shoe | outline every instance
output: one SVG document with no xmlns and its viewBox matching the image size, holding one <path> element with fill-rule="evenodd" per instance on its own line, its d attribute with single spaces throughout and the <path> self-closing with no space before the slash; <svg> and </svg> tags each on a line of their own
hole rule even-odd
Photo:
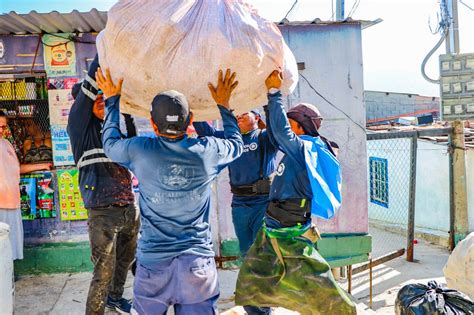
<svg viewBox="0 0 474 315">
<path fill-rule="evenodd" d="M 124 298 L 114 299 L 109 296 L 107 299 L 106 307 L 110 309 L 116 310 L 118 312 L 122 314 L 130 314 L 132 306 L 131 300 L 128 300 Z"/>
</svg>

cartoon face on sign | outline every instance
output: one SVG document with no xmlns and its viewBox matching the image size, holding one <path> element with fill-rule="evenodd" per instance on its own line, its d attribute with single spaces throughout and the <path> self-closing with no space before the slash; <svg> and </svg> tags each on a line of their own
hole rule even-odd
<svg viewBox="0 0 474 315">
<path fill-rule="evenodd" d="M 51 48 L 52 57 L 51 64 L 51 65 L 56 66 L 62 66 L 69 65 L 69 63 L 67 57 L 68 54 L 67 49 L 65 44 L 63 44 Z"/>
</svg>

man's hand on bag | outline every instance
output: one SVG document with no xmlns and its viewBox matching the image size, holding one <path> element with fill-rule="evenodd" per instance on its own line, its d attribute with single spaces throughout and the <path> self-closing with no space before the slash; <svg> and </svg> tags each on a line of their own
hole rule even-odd
<svg viewBox="0 0 474 315">
<path fill-rule="evenodd" d="M 118 83 L 119 84 L 115 85 L 110 74 L 110 71 L 107 67 L 105 77 L 104 75 L 101 68 L 99 67 L 96 73 L 96 81 L 98 86 L 102 91 L 103 92 L 105 97 L 108 98 L 116 95 L 120 95 L 121 93 L 122 86 L 123 82 L 123 78 L 119 79 Z"/>
<path fill-rule="evenodd" d="M 267 90 L 269 90 L 273 88 L 278 89 L 281 87 L 283 78 L 281 69 L 277 70 L 275 70 L 269 75 L 265 81 L 265 84 L 267 88 Z"/>
<path fill-rule="evenodd" d="M 224 79 L 222 70 L 219 69 L 217 86 L 215 87 L 210 81 L 208 84 L 209 89 L 211 93 L 212 97 L 218 105 L 222 105 L 228 109 L 230 109 L 229 101 L 232 93 L 237 86 L 239 81 L 234 81 L 236 77 L 236 73 L 234 72 L 232 73 L 230 69 L 227 69 Z"/>
</svg>

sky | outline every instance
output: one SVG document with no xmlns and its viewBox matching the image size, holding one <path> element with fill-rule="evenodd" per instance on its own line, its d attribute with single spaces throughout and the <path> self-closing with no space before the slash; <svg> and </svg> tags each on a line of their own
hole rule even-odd
<svg viewBox="0 0 474 315">
<path fill-rule="evenodd" d="M 368 90 L 409 93 L 431 96 L 439 96 L 439 86 L 425 81 L 420 73 L 420 66 L 423 59 L 439 39 L 439 34 L 432 34 L 429 26 L 436 28 L 439 0 L 345 0 L 346 17 L 353 8 L 351 15 L 352 19 L 368 20 L 383 19 L 383 22 L 362 31 L 364 72 L 364 88 Z M 77 1 L 51 0 L 0 0 L 0 13 L 7 13 L 13 11 L 20 13 L 27 13 L 32 10 L 39 12 L 49 12 L 55 10 L 61 12 L 69 12 L 75 9 L 82 11 L 87 11 L 94 7 L 100 10 L 107 10 L 117 1 L 113 0 L 81 0 Z M 329 20 L 333 14 L 332 8 L 336 0 L 298 0 L 294 9 L 287 18 L 291 21 L 304 21 L 319 18 L 323 20 Z M 474 53 L 474 12 L 461 3 L 458 3 L 461 53 Z M 295 0 L 246 0 L 258 10 L 259 14 L 268 19 L 278 22 L 283 18 L 293 4 Z M 427 72 L 430 77 L 438 78 L 438 56 L 446 52 L 444 43 L 433 56 L 427 64 Z M 468 6 L 474 9 L 474 0 L 460 0 Z"/>
</svg>

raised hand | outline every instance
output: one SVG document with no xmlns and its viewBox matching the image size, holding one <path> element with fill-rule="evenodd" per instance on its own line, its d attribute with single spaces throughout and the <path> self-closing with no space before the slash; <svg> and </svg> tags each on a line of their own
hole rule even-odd
<svg viewBox="0 0 474 315">
<path fill-rule="evenodd" d="M 224 79 L 222 70 L 219 70 L 218 77 L 217 88 L 212 83 L 208 82 L 208 86 L 212 96 L 216 103 L 230 109 L 230 105 L 229 103 L 232 93 L 237 86 L 239 81 L 234 81 L 236 77 L 236 73 L 234 71 L 232 74 L 230 69 L 227 69 Z"/>
<path fill-rule="evenodd" d="M 97 84 L 98 86 L 102 91 L 107 98 L 110 97 L 117 95 L 120 95 L 122 87 L 123 82 L 123 78 L 120 78 L 117 85 L 115 85 L 110 74 L 110 71 L 107 67 L 105 78 L 104 76 L 100 67 L 99 67 L 95 75 Z"/>
<path fill-rule="evenodd" d="M 267 88 L 267 90 L 270 90 L 272 88 L 280 89 L 280 88 L 282 84 L 283 77 L 282 76 L 282 72 L 280 68 L 279 70 L 275 70 L 269 75 L 265 81 L 265 84 Z"/>
</svg>

